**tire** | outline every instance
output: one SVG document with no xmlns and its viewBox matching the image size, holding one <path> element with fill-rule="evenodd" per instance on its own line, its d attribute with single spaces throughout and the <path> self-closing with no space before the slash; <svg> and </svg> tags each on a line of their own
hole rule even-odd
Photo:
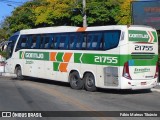
<svg viewBox="0 0 160 120">
<path fill-rule="evenodd" d="M 22 71 L 20 66 L 18 67 L 16 67 L 16 75 L 18 80 L 23 80 L 24 78 L 23 74 L 22 76 Z"/>
<path fill-rule="evenodd" d="M 75 72 L 70 73 L 69 78 L 71 88 L 78 90 L 82 89 L 84 85 L 84 83 L 82 79 L 80 77 L 78 72 L 77 71 L 73 71 Z"/>
<path fill-rule="evenodd" d="M 96 91 L 97 89 L 95 85 L 95 79 L 93 74 L 91 73 L 86 73 L 84 77 L 85 87 L 86 90 L 92 92 Z"/>
</svg>

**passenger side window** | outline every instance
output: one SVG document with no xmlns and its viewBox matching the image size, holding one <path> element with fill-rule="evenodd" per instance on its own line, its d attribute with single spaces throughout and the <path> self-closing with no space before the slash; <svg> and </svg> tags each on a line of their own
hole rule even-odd
<svg viewBox="0 0 160 120">
<path fill-rule="evenodd" d="M 55 49 L 68 49 L 69 43 L 69 36 L 67 35 L 56 35 L 54 42 Z"/>
<path fill-rule="evenodd" d="M 70 38 L 69 45 L 69 49 L 74 50 L 76 49 L 77 37 L 76 35 L 71 35 Z"/>
<path fill-rule="evenodd" d="M 72 33 L 70 36 L 69 45 L 69 49 L 78 50 L 86 49 L 86 37 L 84 41 L 84 34 L 80 33 Z"/>
<path fill-rule="evenodd" d="M 44 48 L 47 49 L 49 48 L 49 37 L 47 35 L 44 40 L 45 40 L 44 44 Z"/>
<path fill-rule="evenodd" d="M 62 49 L 68 49 L 68 41 L 69 43 L 68 38 L 69 40 L 68 36 L 61 36 L 60 43 L 60 44 L 59 48 Z"/>
<path fill-rule="evenodd" d="M 104 49 L 107 50 L 112 49 L 118 46 L 120 37 L 120 31 L 118 30 L 114 30 L 116 31 L 108 31 L 104 33 Z"/>
<path fill-rule="evenodd" d="M 107 50 L 112 49 L 118 46 L 120 37 L 121 30 L 109 30 L 107 31 L 92 31 L 82 32 L 68 33 L 64 33 L 46 34 L 28 35 L 21 35 L 16 48 L 16 51 L 22 49 L 58 49 L 69 50 L 67 49 L 74 50 Z"/>
<path fill-rule="evenodd" d="M 20 47 L 22 49 L 26 47 L 27 39 L 28 38 L 22 38 L 22 41 Z"/>
<path fill-rule="evenodd" d="M 42 49 L 50 49 L 52 45 L 50 44 L 53 44 L 52 38 L 53 37 L 49 34 L 45 35 L 40 35 L 39 41 L 39 45 L 38 46 Z"/>
<path fill-rule="evenodd" d="M 36 36 L 32 36 L 32 41 L 31 48 L 34 49 L 36 48 L 36 44 L 37 38 L 36 40 L 37 37 Z"/>
<path fill-rule="evenodd" d="M 36 48 L 36 49 L 40 49 L 42 47 L 43 41 L 43 35 L 37 35 Z"/>
<path fill-rule="evenodd" d="M 103 45 L 102 42 L 103 42 L 102 39 L 102 33 L 96 34 L 98 33 L 89 33 L 87 36 L 87 49 L 90 50 L 101 50 L 103 46 L 101 45 Z"/>
<path fill-rule="evenodd" d="M 25 49 L 27 45 L 27 43 L 28 37 L 26 36 L 21 36 L 18 42 L 16 47 L 16 51 L 20 50 L 21 49 Z"/>
</svg>

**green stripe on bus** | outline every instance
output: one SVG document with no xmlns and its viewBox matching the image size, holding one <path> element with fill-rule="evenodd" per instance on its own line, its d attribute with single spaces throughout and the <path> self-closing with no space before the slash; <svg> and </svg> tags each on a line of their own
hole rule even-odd
<svg viewBox="0 0 160 120">
<path fill-rule="evenodd" d="M 58 71 L 59 69 L 59 64 L 61 63 L 57 62 L 53 62 L 53 69 L 54 71 Z"/>
<path fill-rule="evenodd" d="M 80 58 L 82 54 L 83 53 L 74 53 L 74 62 L 76 63 L 80 63 Z"/>
<path fill-rule="evenodd" d="M 154 59 L 133 59 L 133 56 L 129 55 L 119 55 L 113 54 L 115 55 L 109 54 L 94 54 L 84 53 L 83 55 L 80 53 L 75 53 L 74 56 L 74 62 L 77 63 L 89 64 L 100 65 L 117 66 L 122 66 L 125 64 L 123 63 L 130 62 L 130 64 L 132 60 L 132 64 L 130 65 L 137 66 L 152 66 L 156 65 L 156 63 L 158 60 L 158 55 L 156 55 L 152 58 Z M 147 54 L 146 56 L 148 56 Z"/>
<path fill-rule="evenodd" d="M 156 32 L 152 32 L 153 37 L 155 38 L 154 41 L 155 42 L 159 42 L 156 40 L 158 40 Z"/>
<path fill-rule="evenodd" d="M 129 30 L 129 35 L 128 33 L 129 37 L 129 41 L 142 42 L 149 42 L 150 39 L 154 41 L 152 42 L 157 42 L 157 36 L 156 32 L 152 31 L 147 31 L 133 30 Z"/>
<path fill-rule="evenodd" d="M 119 66 L 120 60 L 119 62 L 119 57 L 121 56 L 117 55 L 105 54 L 97 54 L 83 53 L 83 56 L 82 53 L 74 53 L 74 62 L 77 63 L 91 64 L 102 65 L 110 65 Z"/>
<path fill-rule="evenodd" d="M 149 55 L 138 55 L 136 56 L 132 55 L 128 55 L 110 54 L 103 54 L 85 53 L 74 53 L 74 63 L 80 63 L 87 64 L 100 65 L 117 66 L 123 66 L 124 64 L 124 63 L 128 62 L 133 66 L 152 66 L 156 65 L 156 64 L 158 60 L 158 55 L 152 55 L 152 56 L 148 54 Z M 39 60 L 50 61 L 50 59 L 49 52 L 33 52 L 29 51 L 23 52 L 25 51 L 20 51 L 19 54 L 19 58 L 22 59 Z M 56 58 L 57 62 L 54 62 L 53 64 L 55 72 L 56 71 L 58 71 L 59 63 L 59 62 L 63 62 L 63 57 L 64 53 L 62 52 L 58 52 Z M 149 56 L 150 56 L 152 57 L 148 57 Z M 152 58 L 151 60 L 150 58 Z"/>
<path fill-rule="evenodd" d="M 22 55 L 23 57 L 23 52 L 21 50 L 19 54 L 19 59 L 23 59 L 23 58 Z"/>
<path fill-rule="evenodd" d="M 64 53 L 62 52 L 58 52 L 56 58 L 57 61 L 62 62 L 63 62 L 63 57 Z"/>
</svg>

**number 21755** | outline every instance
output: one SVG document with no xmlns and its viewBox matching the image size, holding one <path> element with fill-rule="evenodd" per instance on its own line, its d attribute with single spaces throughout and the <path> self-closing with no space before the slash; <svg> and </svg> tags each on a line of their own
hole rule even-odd
<svg viewBox="0 0 160 120">
<path fill-rule="evenodd" d="M 118 58 L 116 57 L 102 56 L 95 56 L 95 59 L 94 59 L 96 63 L 116 63 L 114 64 L 118 63 Z"/>
</svg>

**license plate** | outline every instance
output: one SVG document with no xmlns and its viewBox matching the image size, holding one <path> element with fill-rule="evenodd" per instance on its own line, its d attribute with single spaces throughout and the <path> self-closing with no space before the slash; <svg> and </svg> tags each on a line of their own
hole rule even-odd
<svg viewBox="0 0 160 120">
<path fill-rule="evenodd" d="M 141 82 L 141 85 L 146 85 L 146 82 Z"/>
</svg>

